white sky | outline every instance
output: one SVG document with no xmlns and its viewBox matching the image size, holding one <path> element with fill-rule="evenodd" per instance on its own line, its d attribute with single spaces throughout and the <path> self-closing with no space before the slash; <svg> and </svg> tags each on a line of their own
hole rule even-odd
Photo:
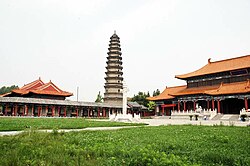
<svg viewBox="0 0 250 166">
<path fill-rule="evenodd" d="M 124 77 L 130 91 L 128 95 L 132 96 L 140 91 L 149 91 L 151 95 L 157 88 L 163 91 L 166 86 L 182 85 L 186 83 L 173 77 L 175 76 L 196 70 L 206 64 L 209 57 L 214 61 L 250 54 L 250 0 L 0 0 L 0 87 L 14 85 L 22 86 L 41 77 L 44 82 L 51 80 L 63 90 L 73 92 L 75 96 L 69 99 L 76 100 L 76 90 L 79 85 L 79 100 L 94 101 L 99 91 L 104 92 L 106 59 L 108 50 L 109 39 L 115 30 L 120 38 L 123 58 Z"/>
</svg>

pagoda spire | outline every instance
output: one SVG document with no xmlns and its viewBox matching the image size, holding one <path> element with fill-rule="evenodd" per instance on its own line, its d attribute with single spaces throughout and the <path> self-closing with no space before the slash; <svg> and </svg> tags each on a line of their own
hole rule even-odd
<svg viewBox="0 0 250 166">
<path fill-rule="evenodd" d="M 105 73 L 106 75 L 105 80 L 106 80 L 104 88 L 105 88 L 104 98 L 104 102 L 109 103 L 119 104 L 122 105 L 123 99 L 123 95 L 122 91 L 123 87 L 123 75 L 122 68 L 123 70 L 122 63 L 122 59 L 121 54 L 122 56 L 120 45 L 120 39 L 116 33 L 116 31 L 114 31 L 114 33 L 110 38 L 110 42 L 108 50 L 109 50 L 107 58 L 107 64 L 106 69 L 107 69 Z"/>
</svg>

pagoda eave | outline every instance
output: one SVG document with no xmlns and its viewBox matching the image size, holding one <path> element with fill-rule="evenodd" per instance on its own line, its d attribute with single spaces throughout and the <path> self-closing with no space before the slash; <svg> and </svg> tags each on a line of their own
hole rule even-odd
<svg viewBox="0 0 250 166">
<path fill-rule="evenodd" d="M 118 51 L 111 51 L 107 52 L 108 55 L 115 54 L 119 54 L 116 56 L 121 55 L 122 55 L 122 53 Z"/>
<path fill-rule="evenodd" d="M 123 67 L 121 66 L 107 66 L 106 69 L 121 69 L 122 71 Z"/>
<path fill-rule="evenodd" d="M 105 77 L 105 80 L 119 80 L 123 81 L 123 77 Z"/>
</svg>

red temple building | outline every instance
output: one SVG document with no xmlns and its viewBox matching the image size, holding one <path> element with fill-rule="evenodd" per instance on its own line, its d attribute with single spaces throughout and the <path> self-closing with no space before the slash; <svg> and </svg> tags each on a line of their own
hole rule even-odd
<svg viewBox="0 0 250 166">
<path fill-rule="evenodd" d="M 168 87 L 158 96 L 148 98 L 148 99 L 156 102 L 157 106 L 156 111 L 158 115 L 170 115 L 172 111 L 176 110 L 177 112 L 180 111 L 186 112 L 189 110 L 195 111 L 199 108 L 205 109 L 216 110 L 217 113 L 228 114 L 240 114 L 240 110 L 249 110 L 250 86 L 250 55 L 249 55 L 218 61 L 213 62 L 209 59 L 207 64 L 201 68 L 195 71 L 186 74 L 180 75 L 176 75 L 175 77 L 186 81 L 187 85 L 172 87 Z"/>
<path fill-rule="evenodd" d="M 59 88 L 53 83 L 51 81 L 47 83 L 44 83 L 39 77 L 39 79 L 32 82 L 21 87 L 22 88 L 12 90 L 10 93 L 5 93 L 7 94 L 2 95 L 2 97 L 20 97 L 33 98 L 52 99 L 61 100 L 65 100 L 66 97 L 69 97 L 73 95 L 73 94 L 62 90 Z"/>
</svg>

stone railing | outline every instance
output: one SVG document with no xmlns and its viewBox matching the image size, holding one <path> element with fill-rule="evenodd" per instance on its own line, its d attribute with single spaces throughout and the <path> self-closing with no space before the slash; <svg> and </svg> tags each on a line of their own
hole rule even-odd
<svg viewBox="0 0 250 166">
<path fill-rule="evenodd" d="M 134 113 L 134 117 L 133 118 L 132 114 L 110 114 L 109 112 L 109 120 L 112 121 L 128 122 L 139 122 L 141 120 L 140 115 L 139 113 L 138 115 Z"/>
<path fill-rule="evenodd" d="M 249 120 L 250 122 L 250 109 L 247 110 L 244 108 L 241 110 L 240 111 L 239 119 L 243 121 Z"/>
<path fill-rule="evenodd" d="M 139 121 L 141 119 L 140 116 L 140 112 L 138 115 L 134 113 L 134 119 L 135 121 Z"/>
<path fill-rule="evenodd" d="M 243 114 L 250 114 L 250 109 L 246 110 L 244 107 L 241 111 L 240 109 L 240 115 Z"/>
<path fill-rule="evenodd" d="M 181 118 L 179 119 L 189 119 L 193 117 L 191 116 L 195 117 L 195 116 L 200 119 L 202 118 L 203 119 L 211 119 L 217 115 L 217 109 L 212 110 L 210 109 L 204 109 L 198 108 L 195 110 L 191 110 L 183 111 L 185 110 L 180 111 L 176 111 L 178 110 L 171 111 L 171 118 L 177 119 Z"/>
</svg>

